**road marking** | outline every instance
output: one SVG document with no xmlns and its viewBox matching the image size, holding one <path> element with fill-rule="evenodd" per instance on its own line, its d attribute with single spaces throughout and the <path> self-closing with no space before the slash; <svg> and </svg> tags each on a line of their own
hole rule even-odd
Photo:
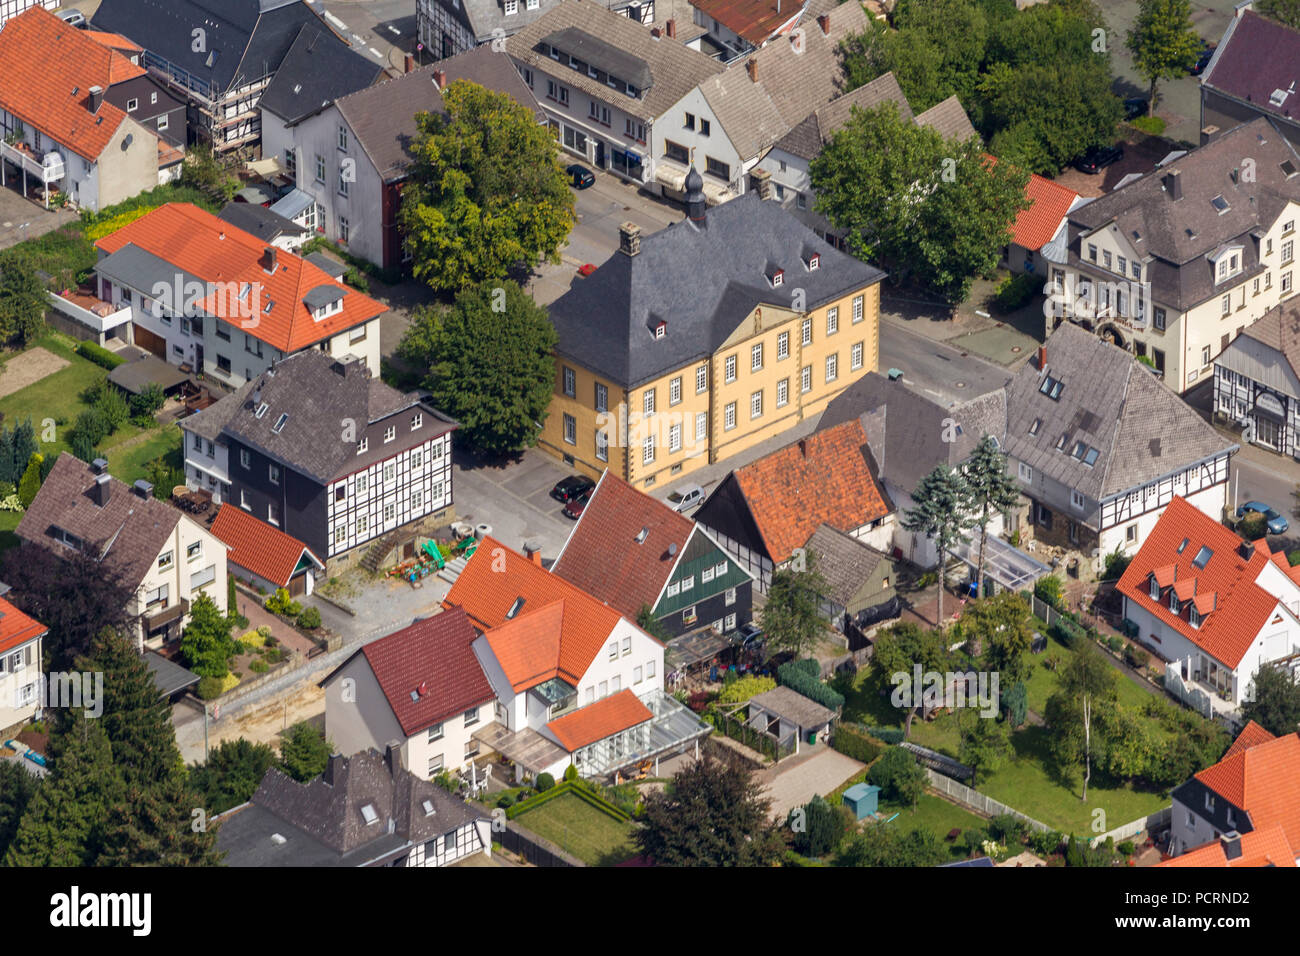
<svg viewBox="0 0 1300 956">
<path fill-rule="evenodd" d="M 395 35 L 401 36 L 401 32 L 396 28 L 390 24 L 387 29 Z"/>
<path fill-rule="evenodd" d="M 348 30 L 347 26 L 344 22 L 328 11 L 324 13 L 324 18 L 341 30 Z"/>
<path fill-rule="evenodd" d="M 354 40 L 359 44 L 364 43 L 364 39 L 362 36 L 355 33 L 350 34 Z"/>
<path fill-rule="evenodd" d="M 383 55 L 379 51 L 372 47 L 369 47 L 369 52 L 379 59 L 383 60 Z"/>
</svg>

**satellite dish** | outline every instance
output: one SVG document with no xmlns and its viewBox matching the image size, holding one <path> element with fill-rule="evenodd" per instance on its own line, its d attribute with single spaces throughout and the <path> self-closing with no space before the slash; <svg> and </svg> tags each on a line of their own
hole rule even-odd
<svg viewBox="0 0 1300 956">
<path fill-rule="evenodd" d="M 668 554 L 670 557 L 676 554 L 677 548 L 676 542 L 670 542 L 668 546 Z"/>
<path fill-rule="evenodd" d="M 133 134 L 127 134 L 122 141 L 121 150 L 126 151 L 133 144 Z"/>
</svg>

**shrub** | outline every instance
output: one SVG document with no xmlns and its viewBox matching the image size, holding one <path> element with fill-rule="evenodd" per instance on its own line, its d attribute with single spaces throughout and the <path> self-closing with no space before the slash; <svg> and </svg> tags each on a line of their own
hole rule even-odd
<svg viewBox="0 0 1300 956">
<path fill-rule="evenodd" d="M 1117 636 L 1110 636 L 1105 638 L 1105 643 L 1109 650 L 1118 653 L 1123 649 L 1124 643 L 1122 639 Z"/>
<path fill-rule="evenodd" d="M 841 807 L 832 806 L 820 796 L 814 796 L 810 802 L 798 808 L 791 810 L 787 818 L 787 825 L 792 828 L 794 849 L 799 853 L 809 857 L 821 857 L 829 853 L 839 845 L 848 828 L 847 812 Z"/>
<path fill-rule="evenodd" d="M 1034 586 L 1034 596 L 1056 610 L 1065 611 L 1064 595 L 1061 580 L 1054 575 L 1048 575 L 1038 579 Z"/>
<path fill-rule="evenodd" d="M 776 681 L 769 677 L 760 677 L 751 675 L 738 679 L 724 687 L 717 699 L 718 703 L 725 704 L 741 703 L 756 695 L 776 688 Z"/>
<path fill-rule="evenodd" d="M 1145 667 L 1148 664 L 1150 657 L 1149 653 L 1133 645 L 1127 645 L 1124 650 L 1124 659 L 1129 666 L 1138 669 Z"/>
<path fill-rule="evenodd" d="M 1288 562 L 1291 566 L 1295 566 L 1300 563 L 1300 548 L 1287 553 L 1287 558 Z"/>
<path fill-rule="evenodd" d="M 123 426 L 129 419 L 131 415 L 131 410 L 121 390 L 104 380 L 100 385 L 93 399 L 93 407 L 101 412 L 110 429 L 110 434 Z"/>
<path fill-rule="evenodd" d="M 214 677 L 204 677 L 199 681 L 198 688 L 198 696 L 205 701 L 214 699 L 220 696 L 223 691 L 223 683 L 222 679 Z"/>
<path fill-rule="evenodd" d="M 104 368 L 111 370 L 124 363 L 126 359 L 100 346 L 96 342 L 84 341 L 78 345 L 76 350 L 78 354 Z"/>
<path fill-rule="evenodd" d="M 459 788 L 458 781 L 447 770 L 439 773 L 433 778 L 433 782 L 441 788 L 450 793 L 456 793 Z"/>
<path fill-rule="evenodd" d="M 989 822 L 988 829 L 990 836 L 999 843 L 1010 845 L 1020 843 L 1026 835 L 1027 825 L 1020 819 L 1010 814 L 1004 813 L 993 817 Z"/>
<path fill-rule="evenodd" d="M 841 722 L 835 726 L 831 741 L 831 745 L 834 749 L 859 762 L 870 764 L 882 751 L 884 746 L 881 742 L 872 739 L 868 734 L 858 727 L 849 723 Z"/>
<path fill-rule="evenodd" d="M 842 695 L 813 676 L 820 673 L 820 667 L 815 660 L 807 659 L 799 661 L 791 661 L 778 667 L 777 676 L 778 682 L 828 708 L 837 711 L 843 707 L 845 699 Z"/>
<path fill-rule="evenodd" d="M 265 673 L 269 670 L 269 664 L 264 660 L 255 660 L 250 665 L 250 669 L 252 672 L 260 674 Z"/>
<path fill-rule="evenodd" d="M 578 772 L 575 765 L 571 764 L 564 770 L 563 778 L 566 782 L 576 780 L 578 777 Z"/>
<path fill-rule="evenodd" d="M 1059 850 L 1064 836 L 1058 831 L 1045 832 L 1037 830 L 1031 830 L 1028 835 L 1028 844 L 1034 853 L 1043 856 L 1054 854 Z"/>
<path fill-rule="evenodd" d="M 302 606 L 290 597 L 289 592 L 284 588 L 278 588 L 265 602 L 265 609 L 270 612 L 281 616 L 295 618 L 302 613 Z"/>
<path fill-rule="evenodd" d="M 275 643 L 275 639 L 274 639 L 269 625 L 261 625 L 255 631 L 260 635 L 269 643 Z"/>
<path fill-rule="evenodd" d="M 982 847 L 989 840 L 989 835 L 986 830 L 979 828 L 970 828 L 963 831 L 957 841 L 959 847 L 969 855 L 982 851 Z"/>
<path fill-rule="evenodd" d="M 899 728 L 886 728 L 872 727 L 867 729 L 871 736 L 884 743 L 890 745 L 896 745 L 902 742 L 904 738 L 904 731 Z"/>
<path fill-rule="evenodd" d="M 1120 854 L 1127 857 L 1133 855 L 1136 849 L 1135 844 L 1131 841 L 1123 841 L 1116 848 Z"/>
<path fill-rule="evenodd" d="M 539 793 L 543 793 L 551 789 L 555 786 L 554 776 L 549 773 L 543 772 L 537 776 L 535 786 Z"/>
<path fill-rule="evenodd" d="M 1239 522 L 1236 530 L 1240 536 L 1250 541 L 1254 541 L 1265 537 L 1267 530 L 1266 516 L 1258 512 L 1249 512 Z"/>
<path fill-rule="evenodd" d="M 1007 277 L 1000 285 L 995 296 L 994 303 L 998 310 L 1005 313 L 1017 310 L 1026 304 L 1042 289 L 1043 283 L 1041 278 L 1029 273 Z"/>
<path fill-rule="evenodd" d="M 1131 125 L 1143 132 L 1153 136 L 1162 136 L 1166 128 L 1166 124 L 1165 120 L 1157 116 L 1143 116 L 1135 118 L 1131 121 Z"/>
<path fill-rule="evenodd" d="M 144 387 L 139 394 L 131 396 L 129 403 L 132 416 L 146 416 L 151 419 L 154 413 L 161 409 L 165 403 L 166 397 L 161 385 L 151 382 Z"/>
<path fill-rule="evenodd" d="M 17 495 L 24 509 L 29 508 L 41 487 L 41 464 L 44 457 L 39 453 L 33 453 L 18 485 Z"/>
<path fill-rule="evenodd" d="M 97 407 L 92 407 L 81 412 L 76 419 L 72 427 L 72 431 L 76 439 L 83 439 L 96 447 L 101 441 L 112 433 L 113 427 L 102 410 Z"/>
<path fill-rule="evenodd" d="M 1076 649 L 1082 641 L 1086 639 L 1087 633 L 1085 629 L 1071 618 L 1063 616 L 1052 625 L 1051 635 L 1060 643 L 1069 649 Z"/>
<path fill-rule="evenodd" d="M 697 713 L 703 713 L 708 707 L 713 699 L 713 695 L 706 691 L 696 691 L 690 693 L 686 703 L 691 710 Z"/>
<path fill-rule="evenodd" d="M 880 787 L 885 799 L 915 805 L 925 787 L 926 775 L 911 753 L 897 746 L 892 746 L 874 763 L 868 772 L 867 780 L 870 784 Z"/>
<path fill-rule="evenodd" d="M 306 630 L 314 630 L 322 626 L 322 621 L 319 609 L 315 607 L 306 607 L 297 618 L 298 626 Z"/>
<path fill-rule="evenodd" d="M 504 809 L 511 807 L 515 801 L 515 795 L 509 791 L 501 793 L 497 801 L 497 807 Z"/>
<path fill-rule="evenodd" d="M 256 631 L 250 631 L 238 637 L 239 642 L 244 645 L 250 648 L 255 648 L 262 647 L 265 642 L 264 637 Z"/>
<path fill-rule="evenodd" d="M 1123 574 L 1131 562 L 1132 557 L 1118 552 L 1113 552 L 1105 556 L 1105 569 L 1102 575 L 1102 580 L 1118 580 Z"/>
<path fill-rule="evenodd" d="M 368 277 L 362 272 L 355 267 L 351 267 L 343 274 L 343 282 L 364 293 L 370 292 L 370 285 Z"/>
</svg>

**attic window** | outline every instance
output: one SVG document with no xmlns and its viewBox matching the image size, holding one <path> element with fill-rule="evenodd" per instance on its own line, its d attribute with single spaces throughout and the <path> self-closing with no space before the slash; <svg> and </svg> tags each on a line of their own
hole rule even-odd
<svg viewBox="0 0 1300 956">
<path fill-rule="evenodd" d="M 1215 197 L 1211 201 L 1212 205 L 1218 213 L 1221 215 L 1227 212 L 1230 208 L 1230 206 L 1223 196 L 1220 195 Z"/>
<path fill-rule="evenodd" d="M 1196 606 L 1189 607 L 1189 622 L 1192 627 L 1199 628 L 1201 623 L 1201 616 L 1195 607 Z"/>
<path fill-rule="evenodd" d="M 365 804 L 359 809 L 367 826 L 377 822 L 379 818 L 377 812 L 372 804 Z"/>
<path fill-rule="evenodd" d="M 1170 611 L 1175 614 L 1179 613 L 1181 609 L 1181 605 L 1176 593 L 1171 589 L 1169 596 L 1169 601 L 1168 606 Z"/>
<path fill-rule="evenodd" d="M 294 94 L 298 94 L 302 88 L 302 84 L 295 84 L 293 91 Z"/>
<path fill-rule="evenodd" d="M 1160 597 L 1160 591 L 1161 589 L 1154 573 L 1150 576 L 1149 583 L 1149 595 L 1152 600 L 1158 601 Z"/>
<path fill-rule="evenodd" d="M 1049 375 L 1047 375 L 1039 389 L 1040 393 L 1046 395 L 1051 399 L 1059 401 L 1063 388 L 1063 382 Z"/>
<path fill-rule="evenodd" d="M 426 816 L 432 816 L 436 813 L 432 800 L 426 799 L 421 803 Z"/>
<path fill-rule="evenodd" d="M 272 434 L 279 434 L 282 430 L 287 422 L 289 416 L 286 412 L 285 414 L 281 414 L 272 428 Z"/>
<path fill-rule="evenodd" d="M 636 536 L 635 539 L 638 544 L 644 543 L 648 536 L 648 527 L 643 527 Z"/>
<path fill-rule="evenodd" d="M 1185 537 L 1180 544 L 1177 549 L 1177 554 L 1182 554 L 1190 542 L 1189 538 Z"/>
<path fill-rule="evenodd" d="M 771 276 L 771 283 L 774 288 L 779 287 L 783 285 L 783 270 L 777 269 Z"/>
<path fill-rule="evenodd" d="M 1037 435 L 1038 432 L 1042 423 L 1042 418 L 1036 418 L 1031 424 L 1028 433 L 1032 436 Z"/>
<path fill-rule="evenodd" d="M 1068 433 L 1063 433 L 1058 439 L 1056 446 L 1056 450 L 1064 450 L 1069 437 Z"/>
<path fill-rule="evenodd" d="M 666 321 L 661 320 L 653 326 L 653 334 L 655 339 L 661 339 L 665 337 L 666 333 Z"/>
<path fill-rule="evenodd" d="M 1081 460 L 1088 449 L 1087 443 L 1081 441 L 1077 441 L 1074 446 L 1071 453 L 1074 458 Z"/>
<path fill-rule="evenodd" d="M 1090 467 L 1094 466 L 1099 457 L 1099 451 L 1091 447 L 1090 446 L 1083 459 L 1084 464 Z"/>
<path fill-rule="evenodd" d="M 1204 569 L 1208 563 L 1213 553 L 1211 549 L 1206 546 L 1202 546 L 1199 550 L 1193 562 L 1194 566 L 1199 569 Z"/>
<path fill-rule="evenodd" d="M 255 413 L 255 418 L 260 419 L 263 417 L 269 408 L 267 403 L 263 402 L 258 407 Z"/>
<path fill-rule="evenodd" d="M 808 272 L 817 271 L 820 265 L 820 254 L 816 252 L 810 252 L 805 255 L 804 261 Z"/>
<path fill-rule="evenodd" d="M 506 619 L 513 619 L 520 611 L 526 602 L 525 598 L 521 596 L 515 599 L 510 608 L 505 615 Z"/>
<path fill-rule="evenodd" d="M 273 300 L 267 302 L 264 311 L 265 314 L 269 314 L 273 308 L 274 302 Z"/>
</svg>

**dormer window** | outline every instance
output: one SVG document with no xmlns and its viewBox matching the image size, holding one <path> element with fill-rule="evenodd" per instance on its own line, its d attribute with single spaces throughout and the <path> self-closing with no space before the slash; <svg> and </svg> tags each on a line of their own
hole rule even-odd
<svg viewBox="0 0 1300 956">
<path fill-rule="evenodd" d="M 1046 375 L 1039 389 L 1040 393 L 1045 395 L 1054 400 L 1058 401 L 1063 390 L 1063 382 L 1049 375 Z"/>
<path fill-rule="evenodd" d="M 358 455 L 362 454 L 368 450 L 368 438 L 364 437 L 357 442 L 357 453 Z"/>
<path fill-rule="evenodd" d="M 1201 615 L 1194 606 L 1189 609 L 1189 622 L 1192 627 L 1199 629 L 1201 622 Z"/>
<path fill-rule="evenodd" d="M 1149 580 L 1149 595 L 1152 600 L 1158 601 L 1160 598 L 1160 594 L 1161 588 L 1154 574 L 1152 574 Z"/>
<path fill-rule="evenodd" d="M 784 274 L 782 269 L 778 269 L 772 272 L 770 277 L 773 288 L 779 287 L 783 285 L 783 278 Z"/>
<path fill-rule="evenodd" d="M 1168 606 L 1170 611 L 1175 614 L 1180 613 L 1181 605 L 1176 593 L 1171 589 L 1169 596 Z"/>
<path fill-rule="evenodd" d="M 384 438 L 385 443 L 395 440 L 396 434 L 396 426 L 388 426 L 385 431 Z"/>
<path fill-rule="evenodd" d="M 416 412 L 412 417 L 410 424 L 410 429 L 413 431 L 419 429 L 422 425 L 422 413 Z"/>
</svg>

